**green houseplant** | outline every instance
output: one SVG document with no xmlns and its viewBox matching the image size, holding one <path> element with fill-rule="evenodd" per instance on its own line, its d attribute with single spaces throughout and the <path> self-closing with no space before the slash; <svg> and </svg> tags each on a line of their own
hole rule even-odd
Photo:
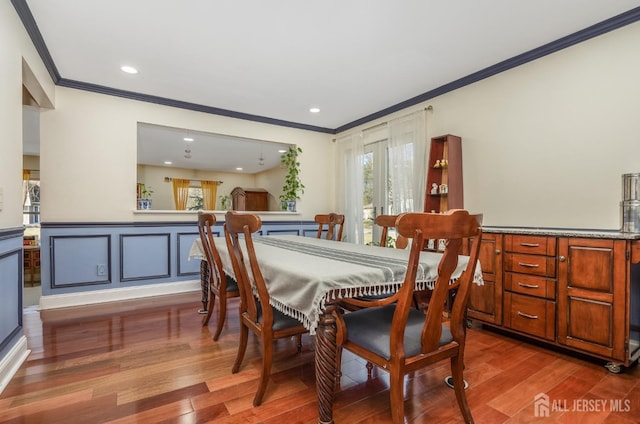
<svg viewBox="0 0 640 424">
<path fill-rule="evenodd" d="M 300 163 L 298 160 L 298 156 L 302 151 L 301 147 L 291 146 L 281 157 L 281 163 L 286 170 L 285 181 L 282 189 L 282 193 L 279 197 L 282 209 L 292 212 L 296 212 L 296 200 L 300 200 L 300 195 L 304 193 L 304 186 L 300 178 Z"/>
</svg>

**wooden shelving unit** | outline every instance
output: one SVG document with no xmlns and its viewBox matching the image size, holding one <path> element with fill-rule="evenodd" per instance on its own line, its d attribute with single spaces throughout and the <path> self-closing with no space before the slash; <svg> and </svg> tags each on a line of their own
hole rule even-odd
<svg viewBox="0 0 640 424">
<path fill-rule="evenodd" d="M 427 174 L 426 192 L 424 210 L 426 212 L 445 212 L 450 209 L 463 208 L 463 187 L 461 138 L 454 135 L 447 134 L 442 136 L 432 138 L 430 143 L 429 164 Z"/>
</svg>

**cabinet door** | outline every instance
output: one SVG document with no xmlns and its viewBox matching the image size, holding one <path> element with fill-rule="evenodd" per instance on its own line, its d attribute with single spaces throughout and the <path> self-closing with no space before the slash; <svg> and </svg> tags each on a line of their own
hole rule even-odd
<svg viewBox="0 0 640 424">
<path fill-rule="evenodd" d="M 608 240 L 561 238 L 559 242 L 558 284 L 558 342 L 568 346 L 620 361 L 627 366 L 628 356 L 625 341 L 628 337 L 628 311 L 626 307 L 626 287 L 629 276 L 626 255 L 626 240 Z"/>
<path fill-rule="evenodd" d="M 472 283 L 468 306 L 468 317 L 498 325 L 502 324 L 502 235 L 498 234 L 483 234 L 479 258 L 480 264 L 483 274 L 484 285 L 480 286 Z"/>
</svg>

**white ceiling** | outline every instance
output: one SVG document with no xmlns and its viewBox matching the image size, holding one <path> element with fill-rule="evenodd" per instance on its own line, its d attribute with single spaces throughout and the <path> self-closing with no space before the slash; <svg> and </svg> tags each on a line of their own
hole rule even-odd
<svg viewBox="0 0 640 424">
<path fill-rule="evenodd" d="M 189 0 L 13 0 L 28 6 L 61 79 L 75 83 L 90 84 L 212 108 L 313 127 L 330 132 L 438 89 L 455 81 L 577 32 L 640 6 L 640 0 L 548 0 L 526 1 L 502 0 L 329 0 L 314 2 L 295 0 L 245 0 L 223 1 Z M 140 69 L 137 75 L 125 75 L 119 68 L 126 64 Z M 310 114 L 309 107 L 320 107 L 321 113 Z"/>
<path fill-rule="evenodd" d="M 286 150 L 290 145 L 281 143 L 222 135 L 161 126 L 144 123 L 139 123 L 137 150 L 139 164 L 158 166 L 168 166 L 162 164 L 168 160 L 172 162 L 171 167 L 236 173 L 237 172 L 252 174 L 265 171 L 280 165 L 281 150 Z M 194 141 L 184 141 L 184 138 L 190 138 Z M 191 154 L 190 159 L 184 156 Z M 237 166 L 243 170 L 236 170 Z"/>
<path fill-rule="evenodd" d="M 26 0 L 58 71 L 63 78 L 260 116 L 329 128 L 338 127 L 595 24 L 640 5 L 639 0 L 547 0 L 525 1 L 503 0 L 326 0 L 314 2 L 297 0 L 246 0 L 224 1 L 187 0 Z M 134 65 L 141 72 L 133 76 L 124 74 L 118 69 L 124 64 Z M 322 109 L 317 115 L 308 113 L 312 105 Z"/>
</svg>

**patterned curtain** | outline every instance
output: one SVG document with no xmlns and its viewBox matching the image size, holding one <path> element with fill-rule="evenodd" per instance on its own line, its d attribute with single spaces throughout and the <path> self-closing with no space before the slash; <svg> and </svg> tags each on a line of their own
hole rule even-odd
<svg viewBox="0 0 640 424">
<path fill-rule="evenodd" d="M 176 210 L 186 210 L 186 204 L 187 204 L 190 181 L 189 179 L 178 179 L 174 178 L 172 181 L 173 185 L 173 191 L 175 206 Z"/>
<path fill-rule="evenodd" d="M 204 210 L 215 210 L 216 198 L 218 181 L 201 181 L 203 197 Z"/>
</svg>

